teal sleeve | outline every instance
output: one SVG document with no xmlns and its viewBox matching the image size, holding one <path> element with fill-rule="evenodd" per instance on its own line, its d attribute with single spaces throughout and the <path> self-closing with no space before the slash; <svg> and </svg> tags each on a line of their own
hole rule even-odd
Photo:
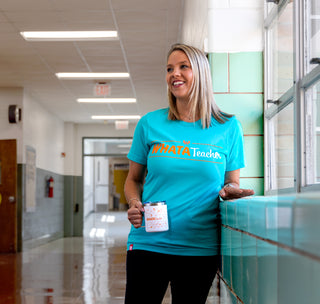
<svg viewBox="0 0 320 304">
<path fill-rule="evenodd" d="M 141 118 L 136 127 L 134 134 L 132 145 L 127 157 L 132 161 L 136 162 L 140 164 L 145 165 L 147 164 L 147 158 L 149 151 L 149 146 L 147 143 L 147 117 L 145 116 Z"/>
</svg>

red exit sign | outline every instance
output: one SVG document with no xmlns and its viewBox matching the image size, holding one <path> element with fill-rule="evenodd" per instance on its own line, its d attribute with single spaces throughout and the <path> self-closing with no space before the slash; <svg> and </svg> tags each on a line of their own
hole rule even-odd
<svg viewBox="0 0 320 304">
<path fill-rule="evenodd" d="M 97 96 L 110 96 L 111 92 L 111 85 L 106 83 L 97 83 L 94 88 L 94 95 Z"/>
</svg>

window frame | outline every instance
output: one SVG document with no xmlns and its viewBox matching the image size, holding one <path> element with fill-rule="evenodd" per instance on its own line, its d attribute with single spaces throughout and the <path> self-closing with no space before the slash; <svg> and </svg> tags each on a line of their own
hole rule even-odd
<svg viewBox="0 0 320 304">
<path fill-rule="evenodd" d="M 273 7 L 268 13 L 267 2 L 265 0 L 265 20 L 264 24 L 265 30 L 265 60 L 264 64 L 265 70 L 264 118 L 265 124 L 265 170 L 266 174 L 265 191 L 267 195 L 281 194 L 299 192 L 320 191 L 320 183 L 316 183 L 307 185 L 306 181 L 307 173 L 306 158 L 308 134 L 305 118 L 306 106 L 306 92 L 310 88 L 320 79 L 320 64 L 309 72 L 307 71 L 308 47 L 310 40 L 310 32 L 307 24 L 308 20 L 306 14 L 307 10 L 308 0 L 297 1 L 293 0 L 293 84 L 272 106 L 269 106 L 268 98 L 271 95 L 272 83 L 272 48 L 271 34 L 273 22 L 277 22 L 279 16 L 286 7 L 292 0 L 280 0 L 278 4 Z M 276 176 L 272 170 L 272 166 L 275 158 L 272 152 L 274 141 L 273 141 L 275 133 L 271 125 L 273 120 L 280 111 L 285 108 L 293 102 L 294 110 L 293 116 L 294 118 L 294 187 L 280 189 L 272 187 L 278 182 Z"/>
</svg>

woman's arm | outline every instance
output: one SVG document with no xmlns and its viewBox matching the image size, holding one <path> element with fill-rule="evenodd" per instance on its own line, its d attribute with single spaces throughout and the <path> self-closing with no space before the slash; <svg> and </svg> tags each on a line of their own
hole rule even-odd
<svg viewBox="0 0 320 304">
<path fill-rule="evenodd" d="M 146 166 L 140 164 L 132 161 L 130 161 L 129 172 L 125 183 L 124 190 L 127 201 L 129 205 L 128 214 L 128 219 L 135 228 L 139 228 L 142 223 L 142 212 L 144 211 L 143 206 L 141 200 L 143 184 L 146 170 Z"/>
<path fill-rule="evenodd" d="M 250 189 L 243 189 L 239 188 L 240 169 L 232 171 L 227 171 L 225 174 L 225 178 L 224 187 L 220 190 L 219 194 L 222 199 L 226 200 L 231 199 L 235 199 L 247 196 L 253 195 L 254 191 Z"/>
</svg>

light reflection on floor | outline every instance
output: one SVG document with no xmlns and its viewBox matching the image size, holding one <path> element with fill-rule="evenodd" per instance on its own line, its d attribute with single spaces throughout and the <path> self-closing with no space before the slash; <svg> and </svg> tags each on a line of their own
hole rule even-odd
<svg viewBox="0 0 320 304">
<path fill-rule="evenodd" d="M 83 237 L 63 238 L 38 247 L 26 250 L 22 253 L 14 254 L 0 254 L 0 304 L 105 304 L 124 304 L 125 280 L 126 241 L 130 227 L 126 212 L 114 212 L 112 213 L 98 213 L 92 214 L 85 220 Z M 168 290 L 162 304 L 170 304 L 170 294 Z M 216 303 L 212 291 L 208 298 L 207 304 Z"/>
<path fill-rule="evenodd" d="M 38 247 L 26 250 L 22 253 L 14 254 L 0 254 L 0 304 L 67 304 L 72 303 L 99 304 L 106 303 L 110 304 L 123 303 L 125 287 L 125 272 L 126 240 L 130 227 L 126 212 L 115 212 L 111 213 L 101 213 L 91 214 L 86 220 L 84 226 L 84 237 L 68 238 L 63 238 Z"/>
</svg>

